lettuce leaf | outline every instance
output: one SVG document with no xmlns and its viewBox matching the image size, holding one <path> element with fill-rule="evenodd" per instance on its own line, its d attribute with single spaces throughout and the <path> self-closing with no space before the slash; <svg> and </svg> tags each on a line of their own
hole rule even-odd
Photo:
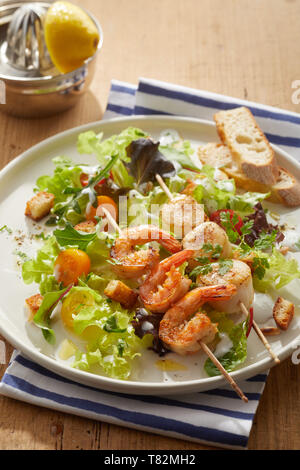
<svg viewBox="0 0 300 470">
<path fill-rule="evenodd" d="M 55 230 L 54 235 L 56 239 L 60 246 L 64 247 L 65 246 L 75 246 L 84 251 L 86 250 L 89 243 L 93 241 L 97 237 L 96 233 L 83 234 L 74 229 L 70 223 L 67 223 L 65 228 L 61 230 Z"/>
<path fill-rule="evenodd" d="M 80 177 L 82 172 L 82 168 L 78 165 L 74 165 L 70 159 L 63 157 L 57 157 L 52 160 L 55 165 L 55 169 L 52 176 L 45 175 L 38 178 L 36 184 L 38 190 L 42 191 L 46 191 L 51 193 L 55 195 L 55 204 L 68 201 L 69 195 L 64 192 L 65 189 L 70 188 L 81 188 Z"/>
<path fill-rule="evenodd" d="M 35 259 L 31 259 L 23 263 L 22 268 L 22 274 L 23 280 L 26 284 L 30 284 L 34 282 L 40 284 L 40 290 L 43 295 L 50 287 L 50 290 L 54 290 L 53 287 L 57 288 L 58 285 L 54 278 L 53 274 L 54 264 L 56 258 L 60 252 L 60 249 L 55 237 L 53 235 L 45 242 L 42 248 L 38 251 Z"/>
<path fill-rule="evenodd" d="M 126 149 L 131 142 L 143 137 L 147 137 L 146 133 L 140 129 L 132 127 L 129 127 L 121 132 L 120 134 L 111 136 L 111 137 L 102 141 L 102 134 L 97 135 L 92 131 L 88 131 L 79 135 L 77 145 L 78 153 L 95 154 L 101 165 L 106 164 L 109 156 L 118 155 L 119 159 L 111 170 L 114 182 L 120 187 L 133 188 L 134 178 L 129 173 L 123 162 L 129 163 L 130 159 L 127 155 Z"/>
<path fill-rule="evenodd" d="M 275 248 L 273 248 L 271 255 L 261 253 L 263 254 L 261 255 L 266 257 L 268 262 L 269 268 L 266 269 L 263 279 L 260 279 L 254 276 L 254 288 L 261 292 L 265 292 L 270 289 L 274 288 L 279 289 L 289 284 L 292 280 L 300 278 L 300 272 L 298 262 L 293 257 L 289 258 L 281 254 L 280 251 Z"/>
<path fill-rule="evenodd" d="M 208 313 L 211 321 L 218 324 L 218 330 L 222 333 L 226 333 L 233 344 L 230 350 L 220 358 L 220 356 L 218 359 L 228 373 L 234 370 L 246 360 L 247 354 L 247 339 L 246 335 L 247 331 L 247 321 L 236 324 L 225 314 L 221 312 L 214 312 Z M 204 368 L 209 376 L 215 376 L 221 374 L 211 360 L 212 359 L 207 359 L 205 363 Z"/>
<path fill-rule="evenodd" d="M 196 187 L 193 193 L 194 198 L 200 203 L 204 203 L 209 213 L 222 209 L 232 209 L 241 213 L 249 213 L 253 212 L 253 208 L 256 203 L 268 197 L 269 193 L 264 194 L 260 193 L 255 193 L 249 192 L 239 195 L 236 194 L 235 180 L 231 179 L 227 180 L 215 181 L 215 168 L 211 167 L 208 165 L 204 165 L 201 170 L 201 173 L 206 176 L 202 180 L 198 180 L 198 187 Z"/>
<path fill-rule="evenodd" d="M 168 145 L 159 145 L 159 149 L 164 156 L 169 160 L 177 163 L 182 167 L 194 170 L 199 170 L 200 166 L 196 166 L 194 162 L 192 161 L 191 156 L 195 153 L 189 141 L 178 141 Z"/>
<path fill-rule="evenodd" d="M 45 340 L 51 344 L 55 344 L 55 335 L 54 331 L 50 328 L 50 318 L 51 314 L 58 303 L 70 289 L 70 286 L 64 289 L 56 292 L 49 292 L 45 294 L 41 305 L 38 310 L 33 319 L 34 323 L 41 329 Z"/>
<path fill-rule="evenodd" d="M 82 336 L 87 339 L 86 352 L 78 351 L 76 353 L 74 367 L 87 371 L 93 370 L 94 367 L 100 367 L 105 373 L 111 377 L 122 379 L 127 379 L 131 372 L 132 360 L 139 356 L 141 348 L 149 344 L 149 337 L 145 340 L 141 340 L 135 335 L 133 326 L 131 324 L 134 314 L 122 308 L 119 303 L 110 301 L 98 294 L 94 305 L 81 307 L 74 319 L 74 331 L 77 335 Z M 91 291 L 89 287 L 74 287 L 71 291 L 69 295 L 72 295 L 73 289 L 87 289 Z"/>
</svg>

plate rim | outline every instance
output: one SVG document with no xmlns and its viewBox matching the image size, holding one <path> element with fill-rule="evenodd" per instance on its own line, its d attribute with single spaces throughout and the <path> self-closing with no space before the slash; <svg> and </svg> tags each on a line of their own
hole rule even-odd
<svg viewBox="0 0 300 470">
<path fill-rule="evenodd" d="M 223 376 L 208 377 L 197 380 L 187 380 L 173 383 L 143 382 L 115 379 L 72 368 L 70 365 L 61 363 L 39 351 L 35 347 L 31 348 L 16 338 L 0 323 L 0 334 L 11 344 L 31 360 L 38 363 L 44 368 L 73 381 L 94 387 L 98 389 L 108 390 L 133 395 L 155 395 L 178 394 L 184 392 L 204 391 L 224 386 L 228 384 Z M 214 122 L 209 120 L 188 117 L 153 115 L 138 115 L 105 119 L 80 125 L 55 134 L 35 144 L 8 163 L 0 172 L 0 182 L 10 172 L 14 171 L 14 168 L 30 158 L 31 154 L 41 150 L 50 144 L 82 132 L 111 124 L 125 123 L 131 121 L 139 123 L 150 121 L 162 122 L 162 126 L 165 121 L 182 122 L 207 126 L 216 128 Z M 275 365 L 271 357 L 266 357 L 257 362 L 229 374 L 238 381 L 253 377 L 262 372 L 266 372 Z M 300 338 L 300 330 L 298 335 L 278 353 L 279 360 L 283 360 L 291 355 L 296 343 Z M 293 157 L 276 145 L 272 145 L 275 151 L 286 159 L 300 171 L 300 163 Z M 3 308 L 2 313 L 6 316 Z"/>
</svg>

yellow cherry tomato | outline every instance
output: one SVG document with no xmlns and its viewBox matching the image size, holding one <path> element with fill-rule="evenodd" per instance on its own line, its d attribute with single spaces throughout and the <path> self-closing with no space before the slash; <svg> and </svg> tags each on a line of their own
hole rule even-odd
<svg viewBox="0 0 300 470">
<path fill-rule="evenodd" d="M 104 207 L 111 215 L 114 219 L 115 220 L 117 220 L 118 213 L 118 209 L 117 205 L 113 199 L 108 196 L 102 195 L 97 197 L 97 208 L 93 207 L 90 203 L 88 206 L 86 213 L 86 218 L 87 220 L 91 220 L 96 222 L 95 216 L 102 217 L 106 217 L 102 208 Z"/>
<path fill-rule="evenodd" d="M 64 325 L 70 328 L 73 328 L 74 316 L 76 316 L 79 312 L 82 307 L 91 306 L 95 304 L 94 296 L 89 292 L 81 290 L 73 289 L 63 302 L 61 310 L 61 317 Z"/>
<path fill-rule="evenodd" d="M 67 249 L 59 254 L 54 264 L 54 271 L 56 280 L 61 283 L 66 287 L 71 284 L 78 284 L 78 278 L 83 274 L 87 275 L 89 273 L 91 266 L 90 258 L 86 253 L 81 250 L 77 249 Z"/>
</svg>

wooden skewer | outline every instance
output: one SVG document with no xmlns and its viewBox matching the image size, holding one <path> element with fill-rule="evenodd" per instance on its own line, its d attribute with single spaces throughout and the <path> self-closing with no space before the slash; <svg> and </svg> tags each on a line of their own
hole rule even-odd
<svg viewBox="0 0 300 470">
<path fill-rule="evenodd" d="M 266 338 L 261 330 L 253 318 L 253 327 L 256 333 L 268 351 L 270 355 L 274 360 L 276 364 L 280 364 L 280 360 L 276 354 L 275 354 Z M 243 313 L 248 317 L 249 313 L 246 307 L 243 302 L 240 302 L 240 306 Z"/>
<path fill-rule="evenodd" d="M 155 175 L 157 181 L 170 200 L 173 198 L 172 194 L 167 186 L 160 175 L 158 174 Z"/>
<path fill-rule="evenodd" d="M 223 375 L 228 382 L 235 391 L 240 398 L 246 403 L 248 402 L 248 398 L 247 398 L 234 380 L 230 375 L 225 369 L 207 345 L 201 341 L 199 341 L 199 343 L 202 349 L 209 357 L 213 363 L 219 370 Z"/>
<path fill-rule="evenodd" d="M 106 208 L 102 207 L 101 209 L 102 209 L 106 217 L 111 224 L 120 235 L 122 231 L 117 223 L 110 213 Z"/>
</svg>

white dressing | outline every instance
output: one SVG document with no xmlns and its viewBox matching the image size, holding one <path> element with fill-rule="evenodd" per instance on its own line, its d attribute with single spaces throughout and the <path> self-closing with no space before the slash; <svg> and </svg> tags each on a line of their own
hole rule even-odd
<svg viewBox="0 0 300 470">
<path fill-rule="evenodd" d="M 254 319 L 258 324 L 264 324 L 268 319 L 272 318 L 273 312 L 274 301 L 270 295 L 262 293 L 255 292 L 253 305 Z"/>
<path fill-rule="evenodd" d="M 223 356 L 228 352 L 229 352 L 233 345 L 232 341 L 230 339 L 226 333 L 220 333 L 219 335 L 221 339 L 216 348 L 214 352 L 215 356 L 218 358 Z"/>
</svg>

